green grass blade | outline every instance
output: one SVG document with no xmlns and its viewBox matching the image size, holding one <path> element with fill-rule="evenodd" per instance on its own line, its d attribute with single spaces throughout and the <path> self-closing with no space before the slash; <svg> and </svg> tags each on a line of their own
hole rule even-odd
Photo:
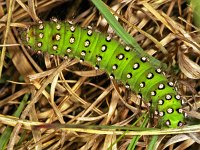
<svg viewBox="0 0 200 150">
<path fill-rule="evenodd" d="M 131 126 L 132 127 L 136 126 L 137 123 L 143 119 L 144 119 L 147 124 L 148 121 L 147 114 L 144 114 L 134 122 Z M 125 136 L 128 131 L 129 133 L 129 130 L 126 130 L 123 134 L 119 136 L 115 142 L 111 144 L 111 146 L 107 149 L 110 150 L 111 150 L 114 145 L 118 142 Z M 142 128 L 146 125 L 143 126 L 142 124 L 141 127 Z M 147 123 L 146 121 L 147 119 Z M 140 137 L 139 135 L 138 137 Z M 138 132 L 139 132 L 139 131 L 138 130 Z M 138 139 L 139 141 L 139 138 Z"/>
<path fill-rule="evenodd" d="M 124 40 L 127 44 L 132 46 L 135 50 L 136 53 L 138 53 L 138 55 L 143 55 L 148 57 L 149 59 L 150 57 L 150 62 L 156 67 L 164 67 L 166 66 L 162 66 L 160 61 L 149 55 L 143 51 L 143 50 L 134 38 L 125 31 L 124 29 L 109 10 L 106 4 L 104 3 L 100 0 L 91 0 L 96 7 L 101 13 L 105 18 L 109 24 L 119 37 Z"/>
<path fill-rule="evenodd" d="M 127 44 L 137 46 L 138 44 L 135 39 L 126 32 L 120 24 L 110 12 L 106 5 L 100 0 L 92 0 L 92 1 L 97 8 L 103 15 L 108 22 L 111 27 L 115 30 L 116 34 L 120 36 Z M 137 50 L 141 52 L 144 51 L 139 47 Z"/>
<path fill-rule="evenodd" d="M 152 138 L 148 146 L 147 150 L 155 150 L 155 146 L 158 139 L 158 135 L 154 135 L 153 137 L 152 135 Z"/>
<path fill-rule="evenodd" d="M 140 139 L 141 136 L 139 134 L 138 136 L 134 136 L 131 141 L 127 149 L 128 150 L 134 150 L 137 144 L 139 139 Z M 143 128 L 147 125 L 149 119 L 148 119 L 147 115 L 146 115 L 144 120 L 140 127 Z"/>
<path fill-rule="evenodd" d="M 7 128 L 6 126 L 6 128 L 0 137 L 0 150 L 4 150 L 5 149 L 8 142 L 10 138 L 11 132 L 12 134 L 13 127 L 8 126 Z M 14 112 L 13 116 L 18 117 L 19 117 L 22 111 L 23 111 L 28 99 L 29 95 L 27 94 L 25 94 L 22 101 L 21 101 L 19 106 L 15 112 Z"/>
</svg>

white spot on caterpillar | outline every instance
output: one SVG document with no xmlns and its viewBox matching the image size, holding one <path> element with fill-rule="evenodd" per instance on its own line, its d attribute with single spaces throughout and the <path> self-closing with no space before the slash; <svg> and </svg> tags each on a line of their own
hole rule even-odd
<svg viewBox="0 0 200 150">
<path fill-rule="evenodd" d="M 122 60 L 124 58 L 124 54 L 120 54 L 116 57 L 120 60 Z"/>
<path fill-rule="evenodd" d="M 164 84 L 159 84 L 158 89 L 164 89 Z"/>
<path fill-rule="evenodd" d="M 163 100 L 159 100 L 158 103 L 159 105 L 163 105 L 164 103 L 164 101 Z"/>
<path fill-rule="evenodd" d="M 166 100 L 169 100 L 173 97 L 169 94 L 166 95 Z"/>
<path fill-rule="evenodd" d="M 81 56 L 85 56 L 86 54 L 85 50 L 84 52 L 83 50 L 81 53 Z"/>
<path fill-rule="evenodd" d="M 43 33 L 39 33 L 39 38 L 43 38 L 44 34 Z"/>
<path fill-rule="evenodd" d="M 55 38 L 58 42 L 61 38 L 62 37 L 58 34 L 56 34 Z"/>
<path fill-rule="evenodd" d="M 140 85 L 141 88 L 145 87 L 145 83 L 143 82 L 141 82 Z"/>
<path fill-rule="evenodd" d="M 70 53 L 71 51 L 71 49 L 69 48 L 67 48 L 67 53 Z"/>
<path fill-rule="evenodd" d="M 154 92 L 153 90 L 151 93 L 151 96 L 155 96 L 156 94 L 155 90 Z"/>
<path fill-rule="evenodd" d="M 109 35 L 106 37 L 106 41 L 109 42 L 111 41 L 111 35 Z"/>
<path fill-rule="evenodd" d="M 100 56 L 99 57 L 98 55 L 97 60 L 99 63 L 102 59 L 102 57 Z"/>
<path fill-rule="evenodd" d="M 42 42 L 38 42 L 37 45 L 39 47 L 43 46 L 42 45 Z"/>
<path fill-rule="evenodd" d="M 91 36 L 93 31 L 92 30 L 88 30 L 87 35 L 90 36 Z"/>
<path fill-rule="evenodd" d="M 114 70 L 116 70 L 118 66 L 115 64 L 112 66 L 113 71 Z"/>
<path fill-rule="evenodd" d="M 139 64 L 137 63 L 136 62 L 133 66 L 133 69 L 138 69 L 139 68 Z"/>
<path fill-rule="evenodd" d="M 131 87 L 129 86 L 131 85 L 127 84 L 126 83 L 125 88 L 129 89 Z"/>
<path fill-rule="evenodd" d="M 146 57 L 142 57 L 141 60 L 142 62 L 146 62 L 147 60 L 147 58 Z"/>
<path fill-rule="evenodd" d="M 61 25 L 59 24 L 57 24 L 56 27 L 57 30 L 60 30 L 61 29 Z"/>
<path fill-rule="evenodd" d="M 57 50 L 58 48 L 58 46 L 57 45 L 53 45 L 53 50 Z"/>
<path fill-rule="evenodd" d="M 106 45 L 102 45 L 101 51 L 104 52 L 106 51 L 107 47 Z"/>
<path fill-rule="evenodd" d="M 97 64 L 95 67 L 95 70 L 98 70 L 99 68 L 99 66 Z"/>
<path fill-rule="evenodd" d="M 159 114 L 160 117 L 164 116 L 164 112 L 160 111 Z"/>
<path fill-rule="evenodd" d="M 178 100 L 180 100 L 181 96 L 180 95 L 176 95 L 175 98 Z"/>
<path fill-rule="evenodd" d="M 128 72 L 127 77 L 129 80 L 132 76 L 132 74 L 130 73 L 129 74 Z"/>
<path fill-rule="evenodd" d="M 40 24 L 38 28 L 40 29 L 38 30 L 43 30 L 44 28 L 43 24 Z"/>
<path fill-rule="evenodd" d="M 74 32 L 75 31 L 75 27 L 73 26 L 71 26 L 70 29 L 71 32 Z"/>
<path fill-rule="evenodd" d="M 42 53 L 39 49 L 37 52 L 37 54 L 41 54 Z"/>
<path fill-rule="evenodd" d="M 114 79 L 114 75 L 112 74 L 111 73 L 109 77 L 111 78 L 109 79 Z"/>
<path fill-rule="evenodd" d="M 180 121 L 178 124 L 179 127 L 183 126 L 184 124 Z"/>
<path fill-rule="evenodd" d="M 153 78 L 153 74 L 152 73 L 148 73 L 147 78 L 149 79 Z"/>
<path fill-rule="evenodd" d="M 173 82 L 169 82 L 168 84 L 171 88 L 172 87 L 174 86 Z"/>
<path fill-rule="evenodd" d="M 72 44 L 75 42 L 75 38 L 73 37 L 71 37 L 69 42 Z"/>
<path fill-rule="evenodd" d="M 179 114 L 180 113 L 183 113 L 183 109 L 178 109 Z"/>
<path fill-rule="evenodd" d="M 173 114 L 173 109 L 172 108 L 168 108 L 167 111 L 167 113 L 171 114 L 172 112 Z"/>
<path fill-rule="evenodd" d="M 125 48 L 125 52 L 126 50 L 127 52 L 130 51 L 130 47 L 128 46 L 126 46 Z"/>
<path fill-rule="evenodd" d="M 167 127 L 168 126 L 171 124 L 169 120 L 167 120 L 166 123 Z"/>
<path fill-rule="evenodd" d="M 80 63 L 83 63 L 84 61 L 83 57 L 82 59 L 81 57 L 79 60 Z"/>
<path fill-rule="evenodd" d="M 55 56 L 52 54 L 51 53 L 50 58 L 53 58 Z"/>
<path fill-rule="evenodd" d="M 156 70 L 157 73 L 161 73 L 163 71 L 159 68 L 157 69 Z"/>
<path fill-rule="evenodd" d="M 90 41 L 88 40 L 86 40 L 85 43 L 85 45 L 83 46 L 88 47 L 90 45 Z"/>
</svg>

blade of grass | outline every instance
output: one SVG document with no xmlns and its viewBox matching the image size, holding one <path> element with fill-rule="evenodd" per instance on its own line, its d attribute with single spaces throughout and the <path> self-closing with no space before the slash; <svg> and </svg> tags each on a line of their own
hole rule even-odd
<svg viewBox="0 0 200 150">
<path fill-rule="evenodd" d="M 121 135 L 120 135 L 114 143 L 112 143 L 108 149 L 109 150 L 111 150 L 114 145 L 118 142 L 125 136 L 128 131 L 129 133 L 129 130 L 127 130 Z M 132 127 L 134 127 L 140 120 L 141 122 L 141 119 L 145 118 L 143 119 L 147 120 L 148 123 L 147 113 L 146 115 L 146 113 L 144 114 L 135 121 L 131 126 Z M 141 127 L 144 127 L 142 124 Z M 140 137 L 139 135 L 138 137 Z"/>
<path fill-rule="evenodd" d="M 8 142 L 10 138 L 11 132 L 12 134 L 13 127 L 8 126 L 7 128 L 6 126 L 6 128 L 0 137 L 0 149 L 3 150 L 5 149 Z M 20 103 L 19 107 L 17 109 L 14 113 L 13 116 L 18 117 L 19 117 L 22 111 L 23 111 L 28 99 L 29 95 L 30 94 L 25 94 L 21 102 Z"/>
<path fill-rule="evenodd" d="M 147 150 L 155 150 L 155 146 L 158 139 L 158 135 L 154 135 L 153 137 L 152 135 L 152 138 L 148 146 Z"/>
<path fill-rule="evenodd" d="M 132 46 L 137 54 L 140 56 L 145 56 L 151 59 L 149 60 L 154 66 L 159 68 L 160 67 L 164 67 L 166 66 L 162 65 L 160 61 L 149 55 L 143 51 L 143 50 L 137 42 L 131 35 L 126 32 L 120 24 L 109 10 L 107 5 L 100 0 L 91 0 L 96 7 L 98 9 L 108 22 L 109 24 L 120 38 L 124 40 L 127 44 Z"/>
<path fill-rule="evenodd" d="M 128 150 L 134 150 L 137 144 L 139 139 L 141 136 L 139 135 L 135 136 L 134 136 L 131 141 L 127 149 Z M 140 127 L 143 128 L 147 125 L 149 118 L 148 120 L 147 113 L 143 122 Z"/>
<path fill-rule="evenodd" d="M 13 9 L 15 5 L 13 4 L 15 4 L 13 0 L 12 0 L 9 2 L 9 6 L 8 9 L 9 7 L 7 19 L 6 28 L 3 41 L 3 45 L 4 45 L 8 44 L 6 43 L 7 41 L 8 35 L 10 28 L 11 19 L 12 15 L 12 11 L 15 9 Z M 2 75 L 2 73 L 4 61 L 6 54 L 6 46 L 3 46 L 2 50 L 0 54 L 0 79 Z"/>
</svg>

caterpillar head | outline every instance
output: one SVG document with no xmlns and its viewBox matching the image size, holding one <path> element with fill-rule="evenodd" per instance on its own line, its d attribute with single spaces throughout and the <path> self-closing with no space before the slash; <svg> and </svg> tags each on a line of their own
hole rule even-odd
<svg viewBox="0 0 200 150">
<path fill-rule="evenodd" d="M 21 36 L 22 41 L 24 45 L 28 47 L 30 49 L 36 50 L 37 46 L 36 48 L 36 38 L 35 38 L 37 35 L 35 28 L 36 28 L 36 25 L 34 25 L 30 27 L 27 27 L 27 30 L 22 31 Z"/>
<path fill-rule="evenodd" d="M 39 21 L 39 23 L 32 25 L 27 29 L 27 31 L 22 34 L 22 39 L 26 39 L 24 41 L 24 45 L 28 47 L 28 48 L 38 52 L 38 53 L 43 52 L 49 52 L 47 53 L 53 56 L 54 55 L 58 55 L 63 56 L 64 54 L 63 50 L 64 51 L 63 44 L 61 44 L 65 42 L 64 39 L 65 36 L 68 31 L 68 29 L 64 30 L 70 25 L 63 23 L 65 22 L 58 22 L 57 20 L 53 20 L 53 22 L 45 22 Z"/>
</svg>

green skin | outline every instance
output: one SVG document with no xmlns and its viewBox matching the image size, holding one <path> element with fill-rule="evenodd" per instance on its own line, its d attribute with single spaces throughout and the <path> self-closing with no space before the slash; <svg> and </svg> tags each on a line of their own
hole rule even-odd
<svg viewBox="0 0 200 150">
<path fill-rule="evenodd" d="M 173 87 L 168 85 L 169 82 L 163 74 L 164 73 L 157 72 L 155 67 L 148 62 L 148 57 L 146 61 L 141 60 L 142 56 L 137 56 L 139 55 L 133 51 L 135 50 L 125 51 L 125 46 L 121 44 L 115 40 L 111 39 L 106 40 L 106 36 L 100 33 L 96 32 L 92 32 L 92 35 L 87 35 L 88 31 L 91 33 L 92 30 L 88 29 L 83 29 L 77 26 L 72 25 L 68 23 L 62 22 L 58 22 L 55 19 L 54 22 L 40 22 L 39 24 L 31 26 L 23 35 L 26 39 L 24 42 L 25 45 L 34 50 L 48 53 L 51 55 L 58 55 L 62 57 L 67 56 L 74 58 L 75 57 L 83 60 L 97 67 L 104 70 L 109 74 L 116 79 L 121 81 L 124 85 L 129 85 L 130 89 L 136 92 L 141 94 L 143 99 L 147 102 L 151 102 L 151 111 L 154 115 L 158 115 L 159 121 L 159 127 L 166 127 L 175 128 L 184 124 L 184 115 L 181 111 L 182 106 L 180 98 L 176 98 L 177 93 Z M 102 45 L 106 45 L 107 47 L 106 51 L 102 52 Z M 153 73 L 153 78 L 149 79 L 147 77 L 149 73 Z M 133 69 L 133 66 L 137 63 L 139 63 L 139 68 Z M 166 99 L 166 95 L 170 95 L 172 99 L 168 100 Z M 164 84 L 164 88 L 158 88 L 159 84 Z M 89 45 L 85 44 L 86 40 L 90 41 Z M 113 69 L 113 65 L 117 65 L 117 69 Z M 71 44 L 69 39 L 73 37 L 75 38 L 75 40 L 71 39 Z M 152 95 L 151 92 L 156 92 L 156 95 Z M 141 83 L 145 83 L 144 87 L 141 86 Z M 159 100 L 163 100 L 163 103 L 159 103 Z M 66 51 L 70 48 L 71 52 Z M 170 107 L 172 111 L 168 111 Z M 130 72 L 132 76 L 128 75 Z"/>
</svg>

